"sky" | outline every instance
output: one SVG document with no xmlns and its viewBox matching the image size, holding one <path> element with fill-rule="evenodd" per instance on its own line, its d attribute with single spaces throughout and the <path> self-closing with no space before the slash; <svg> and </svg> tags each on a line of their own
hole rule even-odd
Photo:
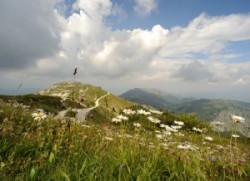
<svg viewBox="0 0 250 181">
<path fill-rule="evenodd" d="M 53 84 L 64 81 L 73 81 L 73 70 L 77 67 L 76 81 L 100 86 L 104 89 L 118 95 L 128 90 L 136 87 L 143 88 L 153 88 L 186 97 L 209 98 L 218 98 L 238 100 L 250 102 L 250 0 L 244 0 L 38 0 L 34 1 L 26 0 L 2 0 L 0 6 L 0 90 L 33 89 L 44 89 Z"/>
</svg>

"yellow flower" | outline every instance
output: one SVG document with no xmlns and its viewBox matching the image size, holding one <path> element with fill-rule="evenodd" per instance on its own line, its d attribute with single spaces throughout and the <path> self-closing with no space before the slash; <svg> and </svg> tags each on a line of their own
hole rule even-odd
<svg viewBox="0 0 250 181">
<path fill-rule="evenodd" d="M 33 112 L 32 117 L 34 117 L 34 120 L 38 120 L 39 121 L 45 119 L 47 117 L 45 113 L 44 113 L 38 112 L 40 113 L 34 113 Z"/>
</svg>

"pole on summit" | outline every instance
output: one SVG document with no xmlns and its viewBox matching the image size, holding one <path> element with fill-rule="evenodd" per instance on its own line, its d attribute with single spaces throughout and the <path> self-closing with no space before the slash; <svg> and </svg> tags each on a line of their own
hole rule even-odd
<svg viewBox="0 0 250 181">
<path fill-rule="evenodd" d="M 75 81 L 75 77 L 77 73 L 77 66 L 74 70 L 73 74 L 74 76 L 74 83 Z"/>
</svg>

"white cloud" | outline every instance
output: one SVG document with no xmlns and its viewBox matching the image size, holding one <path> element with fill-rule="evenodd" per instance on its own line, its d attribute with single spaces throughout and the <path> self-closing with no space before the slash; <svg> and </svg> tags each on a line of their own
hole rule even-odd
<svg viewBox="0 0 250 181">
<path fill-rule="evenodd" d="M 0 8 L 0 22 L 1 26 L 0 31 L 0 69 L 4 70 L 5 69 L 11 70 L 9 69 L 25 68 L 34 65 L 37 59 L 47 57 L 53 56 L 59 49 L 59 43 L 60 39 L 59 35 L 60 31 L 57 20 L 55 10 L 54 12 L 53 5 L 54 1 L 45 1 L 41 0 L 33 1 L 25 0 L 18 2 L 11 0 L 2 0 Z"/>
<path fill-rule="evenodd" d="M 54 8 L 56 4 L 38 0 L 39 4 L 24 0 L 23 4 L 5 0 L 0 7 L 0 19 L 3 26 L 0 30 L 0 42 L 0 60 L 1 74 L 8 72 L 9 68 L 17 68 L 17 74 L 28 76 L 32 79 L 54 78 L 58 81 L 63 80 L 72 76 L 72 70 L 77 66 L 82 79 L 95 81 L 100 79 L 110 85 L 114 83 L 120 85 L 122 81 L 132 85 L 144 85 L 161 86 L 170 83 L 184 84 L 188 86 L 187 82 L 191 82 L 190 90 L 196 82 L 203 82 L 212 85 L 232 85 L 237 86 L 250 84 L 250 62 L 232 63 L 225 61 L 242 55 L 234 52 L 225 51 L 229 42 L 250 40 L 250 14 L 234 14 L 226 16 L 217 16 L 213 17 L 202 14 L 189 23 L 187 27 L 175 27 L 167 29 L 158 24 L 149 29 L 131 29 L 115 30 L 107 24 L 106 18 L 113 15 L 117 7 L 109 0 L 78 0 L 73 6 L 74 13 L 66 17 L 62 16 Z M 14 12 L 6 12 L 11 7 L 19 7 L 18 19 Z M 153 4 L 143 3 L 153 8 L 147 12 L 151 13 L 156 7 L 156 1 L 149 1 Z M 12 81 L 14 74 L 6 73 L 4 80 L 10 77 Z M 196 58 L 196 53 L 203 55 L 203 58 Z M 6 17 L 11 20 L 7 23 L 2 17 Z M 13 56 L 10 62 L 5 61 L 8 57 Z M 14 46 L 5 50 L 6 45 Z"/>
<path fill-rule="evenodd" d="M 191 52 L 194 52 L 206 54 L 212 54 L 217 53 L 226 48 L 228 42 L 241 41 L 250 39 L 250 34 L 248 30 L 250 29 L 250 15 L 234 14 L 226 16 L 218 16 L 212 17 L 202 14 L 192 21 L 191 21 L 187 27 L 175 27 L 171 29 L 168 35 L 168 41 L 162 50 L 162 56 L 166 57 L 175 56 L 181 54 L 187 54 Z"/>
<path fill-rule="evenodd" d="M 135 4 L 136 3 L 134 7 L 134 11 L 135 11 L 137 15 L 144 17 L 149 16 L 152 12 L 156 10 L 157 6 L 157 0 L 135 0 Z"/>
</svg>

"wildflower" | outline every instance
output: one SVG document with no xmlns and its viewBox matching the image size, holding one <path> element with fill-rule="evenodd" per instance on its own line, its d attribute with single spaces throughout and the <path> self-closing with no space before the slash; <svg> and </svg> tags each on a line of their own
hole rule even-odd
<svg viewBox="0 0 250 181">
<path fill-rule="evenodd" d="M 193 131 L 195 131 L 201 133 L 204 131 L 198 128 L 194 127 L 193 126 Z"/>
<path fill-rule="evenodd" d="M 148 117 L 148 118 L 151 122 L 156 124 L 161 122 L 159 119 L 155 118 L 154 118 L 151 116 Z"/>
<path fill-rule="evenodd" d="M 118 123 L 122 121 L 121 119 L 116 118 L 112 118 L 112 122 Z"/>
<path fill-rule="evenodd" d="M 215 157 L 214 156 L 210 156 L 209 159 L 211 162 L 215 160 Z"/>
<path fill-rule="evenodd" d="M 88 125 L 84 125 L 83 123 L 82 127 L 89 128 L 91 127 Z"/>
<path fill-rule="evenodd" d="M 130 115 L 135 114 L 135 111 L 134 111 L 130 109 L 125 109 L 124 108 L 123 113 Z"/>
<path fill-rule="evenodd" d="M 139 123 L 134 123 L 132 124 L 136 127 L 141 127 L 141 124 Z"/>
<path fill-rule="evenodd" d="M 183 133 L 177 133 L 174 135 L 181 137 L 185 136 L 184 135 Z"/>
<path fill-rule="evenodd" d="M 163 128 L 167 125 L 161 124 L 160 123 L 160 127 Z"/>
<path fill-rule="evenodd" d="M 165 127 L 167 131 L 174 132 L 178 132 L 178 130 L 167 125 Z"/>
<path fill-rule="evenodd" d="M 174 124 L 181 126 L 185 125 L 184 124 L 184 122 L 180 121 L 176 121 L 175 119 Z"/>
<path fill-rule="evenodd" d="M 187 150 L 192 150 L 192 151 L 200 149 L 198 147 L 190 145 L 191 144 L 181 144 L 177 146 L 177 148 Z"/>
<path fill-rule="evenodd" d="M 206 135 L 205 140 L 209 141 L 213 141 L 213 138 L 208 136 L 207 137 Z"/>
<path fill-rule="evenodd" d="M 181 144 L 177 146 L 177 148 L 182 149 L 188 149 L 192 146 L 188 145 L 183 145 Z"/>
<path fill-rule="evenodd" d="M 142 109 L 138 110 L 137 111 L 138 114 L 147 115 L 151 115 L 151 112 L 148 112 Z"/>
<path fill-rule="evenodd" d="M 238 116 L 237 116 L 233 114 L 232 116 L 231 116 L 235 123 L 245 123 L 245 118 Z"/>
<path fill-rule="evenodd" d="M 120 115 L 116 117 L 118 118 L 116 119 L 124 120 L 128 120 L 128 117 L 121 115 Z"/>
<path fill-rule="evenodd" d="M 47 117 L 45 113 L 40 112 L 38 113 L 34 113 L 33 112 L 32 117 L 34 117 L 34 120 L 38 120 L 39 121 L 45 119 Z"/>
<path fill-rule="evenodd" d="M 181 129 L 183 127 L 181 126 L 177 126 L 171 125 L 171 128 L 175 129 L 178 130 L 176 129 Z"/>
<path fill-rule="evenodd" d="M 120 168 L 123 169 L 127 166 L 123 163 L 123 164 L 120 165 Z"/>
<path fill-rule="evenodd" d="M 172 133 L 169 131 L 165 131 L 162 133 L 166 136 L 170 136 Z"/>
<path fill-rule="evenodd" d="M 105 137 L 105 139 L 109 141 L 113 141 L 113 138 L 109 137 Z"/>
<path fill-rule="evenodd" d="M 236 134 L 232 134 L 232 137 L 236 138 L 240 137 L 240 136 Z"/>
</svg>

